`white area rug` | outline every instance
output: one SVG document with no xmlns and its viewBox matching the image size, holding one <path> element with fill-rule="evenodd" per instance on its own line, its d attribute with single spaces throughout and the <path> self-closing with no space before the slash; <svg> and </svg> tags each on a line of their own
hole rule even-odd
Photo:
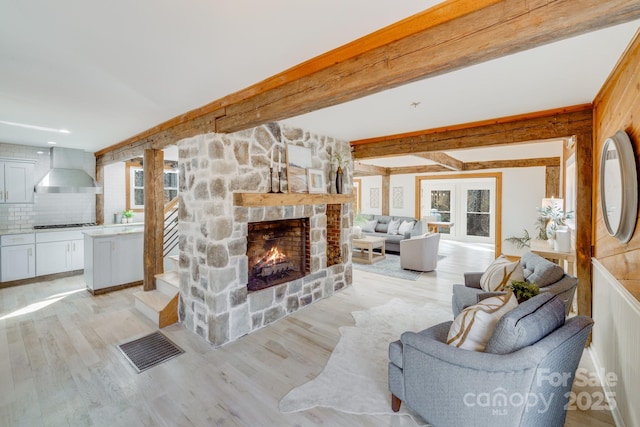
<svg viewBox="0 0 640 427">
<path fill-rule="evenodd" d="M 396 414 L 391 409 L 388 387 L 388 344 L 398 339 L 404 331 L 419 331 L 452 318 L 452 313 L 432 304 L 421 305 L 405 302 L 399 299 L 393 299 L 386 304 L 363 311 L 351 313 L 357 323 L 354 327 L 340 327 L 341 338 L 331 355 L 323 371 L 314 379 L 290 391 L 280 402 L 280 411 L 285 412 L 294 412 L 320 406 L 355 414 L 390 415 L 394 414 L 413 418 L 418 425 L 424 425 L 424 421 L 402 405 L 400 411 Z"/>
</svg>

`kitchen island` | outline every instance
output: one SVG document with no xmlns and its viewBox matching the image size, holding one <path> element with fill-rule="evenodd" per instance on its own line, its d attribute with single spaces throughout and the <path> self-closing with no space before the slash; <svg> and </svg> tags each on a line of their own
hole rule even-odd
<svg viewBox="0 0 640 427">
<path fill-rule="evenodd" d="M 98 230 L 84 231 L 84 278 L 88 291 L 95 295 L 142 284 L 144 276 L 143 262 L 144 240 L 144 226 L 131 226 L 121 227 L 106 227 Z"/>
</svg>

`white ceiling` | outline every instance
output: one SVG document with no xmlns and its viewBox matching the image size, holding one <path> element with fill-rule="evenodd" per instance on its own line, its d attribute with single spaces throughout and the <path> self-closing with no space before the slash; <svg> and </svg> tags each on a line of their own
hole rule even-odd
<svg viewBox="0 0 640 427">
<path fill-rule="evenodd" d="M 173 117 L 248 86 L 310 58 L 437 4 L 439 0 L 414 0 L 407 2 L 384 0 L 325 0 L 316 3 L 293 0 L 250 1 L 195 0 L 188 3 L 165 0 L 90 2 L 76 0 L 3 1 L 0 12 L 0 142 L 40 146 L 54 140 L 61 146 L 96 151 L 125 139 Z M 490 62 L 287 120 L 290 124 L 345 140 L 359 139 L 590 102 L 639 27 L 640 20 Z M 12 126 L 2 122 L 20 123 L 55 129 L 69 129 L 68 134 Z M 413 101 L 420 103 L 417 108 L 409 106 Z"/>
</svg>

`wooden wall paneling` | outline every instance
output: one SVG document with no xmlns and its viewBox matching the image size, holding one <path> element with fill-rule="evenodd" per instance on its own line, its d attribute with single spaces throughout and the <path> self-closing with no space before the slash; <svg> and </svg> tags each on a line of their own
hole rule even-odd
<svg viewBox="0 0 640 427">
<path fill-rule="evenodd" d="M 155 275 L 163 272 L 163 259 L 164 205 L 164 154 L 162 150 L 146 149 L 144 152 L 144 182 L 145 186 L 144 193 L 145 204 L 144 215 L 145 220 L 144 225 L 144 231 L 145 235 L 144 244 L 144 290 L 148 291 L 156 289 L 155 280 Z"/>
</svg>

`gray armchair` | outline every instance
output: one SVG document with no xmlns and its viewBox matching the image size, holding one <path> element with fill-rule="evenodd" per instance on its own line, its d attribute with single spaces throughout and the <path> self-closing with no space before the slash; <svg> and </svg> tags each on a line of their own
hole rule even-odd
<svg viewBox="0 0 640 427">
<path fill-rule="evenodd" d="M 500 319 L 483 353 L 465 350 L 446 344 L 448 331 L 452 322 L 442 323 L 418 333 L 405 332 L 399 341 L 389 344 L 389 389 L 392 394 L 392 409 L 397 412 L 403 402 L 435 427 L 462 426 L 483 426 L 562 427 L 566 416 L 565 408 L 577 368 L 593 322 L 589 317 L 577 316 L 565 322 L 564 305 L 555 295 L 544 293 L 524 302 Z"/>
<path fill-rule="evenodd" d="M 528 251 L 522 256 L 521 262 L 524 272 L 524 277 L 527 282 L 536 283 L 539 287 L 541 293 L 547 292 L 558 296 L 565 303 L 565 315 L 569 315 L 578 281 L 576 277 L 566 274 L 561 266 Z M 476 304 L 482 299 L 502 293 L 489 293 L 480 288 L 480 279 L 482 272 L 464 273 L 465 285 L 453 285 L 452 306 L 454 317 L 458 315 L 465 307 Z"/>
<path fill-rule="evenodd" d="M 435 270 L 437 266 L 440 235 L 439 233 L 431 233 L 426 235 L 400 241 L 400 260 L 401 268 L 411 270 L 427 272 Z"/>
</svg>

